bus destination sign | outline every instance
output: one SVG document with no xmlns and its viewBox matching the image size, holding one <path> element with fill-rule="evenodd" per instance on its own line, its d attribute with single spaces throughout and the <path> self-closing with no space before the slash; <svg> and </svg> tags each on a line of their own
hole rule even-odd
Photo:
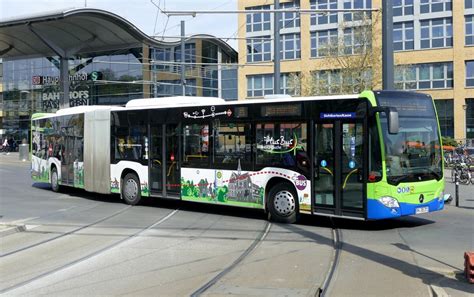
<svg viewBox="0 0 474 297">
<path fill-rule="evenodd" d="M 261 113 L 263 117 L 267 117 L 288 116 L 301 116 L 301 104 L 284 104 L 280 105 L 274 105 L 262 106 L 261 109 Z"/>
<path fill-rule="evenodd" d="M 350 118 L 351 119 L 356 117 L 356 113 L 354 112 L 338 112 L 334 113 L 320 113 L 320 118 L 323 119 L 346 119 Z"/>
</svg>

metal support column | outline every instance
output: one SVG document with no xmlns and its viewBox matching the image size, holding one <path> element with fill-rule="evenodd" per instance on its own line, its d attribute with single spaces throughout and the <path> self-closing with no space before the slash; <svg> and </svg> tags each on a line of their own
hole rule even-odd
<svg viewBox="0 0 474 297">
<path fill-rule="evenodd" d="M 218 51 L 218 73 L 218 96 L 219 98 L 223 98 L 223 90 L 222 71 L 222 50 L 219 46 Z"/>
<path fill-rule="evenodd" d="M 69 75 L 69 71 L 68 58 L 66 57 L 60 57 L 60 79 L 61 89 L 62 93 L 60 98 L 59 109 L 69 108 L 69 94 L 70 86 Z"/>
<path fill-rule="evenodd" d="M 280 86 L 280 71 L 281 73 L 280 66 L 280 21 L 281 15 L 279 12 L 275 12 L 274 15 L 274 54 L 274 94 L 280 94 L 281 87 Z M 274 3 L 274 10 L 279 10 L 280 8 L 279 0 L 275 0 Z"/>
<path fill-rule="evenodd" d="M 183 21 L 181 21 L 181 77 L 182 95 L 185 96 L 186 94 L 186 79 L 185 75 L 186 70 L 185 63 L 185 22 Z"/>
<path fill-rule="evenodd" d="M 394 65 L 393 42 L 393 13 L 392 0 L 383 0 L 382 3 L 382 74 L 383 90 L 390 90 L 394 89 Z"/>
</svg>

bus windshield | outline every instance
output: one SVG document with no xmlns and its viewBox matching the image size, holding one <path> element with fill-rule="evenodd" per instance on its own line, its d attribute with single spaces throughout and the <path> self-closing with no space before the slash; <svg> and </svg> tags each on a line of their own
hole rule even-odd
<svg viewBox="0 0 474 297">
<path fill-rule="evenodd" d="M 442 178 L 442 162 L 441 147 L 438 130 L 438 126 L 432 101 L 430 97 L 423 96 L 417 97 L 404 98 L 398 95 L 397 98 L 378 98 L 379 103 L 383 106 L 389 106 L 397 108 L 399 115 L 400 130 L 398 134 L 389 134 L 388 131 L 387 119 L 385 114 L 380 114 L 382 133 L 385 146 L 385 156 L 387 180 L 390 184 L 397 185 L 403 182 L 425 181 L 434 179 L 439 180 Z"/>
</svg>

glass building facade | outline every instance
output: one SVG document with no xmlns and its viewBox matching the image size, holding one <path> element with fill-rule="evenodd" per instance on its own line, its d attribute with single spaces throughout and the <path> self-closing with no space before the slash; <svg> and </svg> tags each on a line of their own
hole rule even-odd
<svg viewBox="0 0 474 297">
<path fill-rule="evenodd" d="M 133 99 L 182 95 L 181 68 L 181 56 L 180 45 L 159 48 L 143 45 L 142 47 L 77 55 L 68 60 L 69 82 L 69 106 L 94 105 L 123 105 Z M 54 112 L 59 109 L 62 86 L 60 76 L 60 62 L 57 56 L 25 59 L 3 59 L 2 68 L 2 104 L 2 124 L 3 134 L 16 140 L 28 139 L 31 115 L 35 113 Z M 221 66 L 221 63 L 237 63 L 237 56 L 224 52 L 216 42 L 199 39 L 191 39 L 185 45 L 185 95 L 194 96 L 219 96 L 229 100 L 237 100 L 237 84 L 231 82 L 237 80 L 237 70 L 235 66 Z"/>
</svg>

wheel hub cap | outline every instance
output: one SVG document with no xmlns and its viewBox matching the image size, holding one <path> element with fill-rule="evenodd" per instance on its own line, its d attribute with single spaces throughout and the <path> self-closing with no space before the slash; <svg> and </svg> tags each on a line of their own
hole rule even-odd
<svg viewBox="0 0 474 297">
<path fill-rule="evenodd" d="M 125 186 L 124 193 L 125 195 L 128 200 L 135 200 L 138 193 L 138 186 L 134 179 L 128 179 Z"/>
<path fill-rule="evenodd" d="M 284 190 L 286 191 L 282 191 L 278 192 L 275 196 L 274 203 L 275 210 L 282 215 L 287 216 L 294 212 L 296 207 L 296 202 L 294 197 L 292 193 L 288 191 Z"/>
<path fill-rule="evenodd" d="M 57 174 L 54 172 L 52 175 L 52 182 L 53 186 L 56 186 L 57 185 L 58 177 L 57 179 Z"/>
</svg>

